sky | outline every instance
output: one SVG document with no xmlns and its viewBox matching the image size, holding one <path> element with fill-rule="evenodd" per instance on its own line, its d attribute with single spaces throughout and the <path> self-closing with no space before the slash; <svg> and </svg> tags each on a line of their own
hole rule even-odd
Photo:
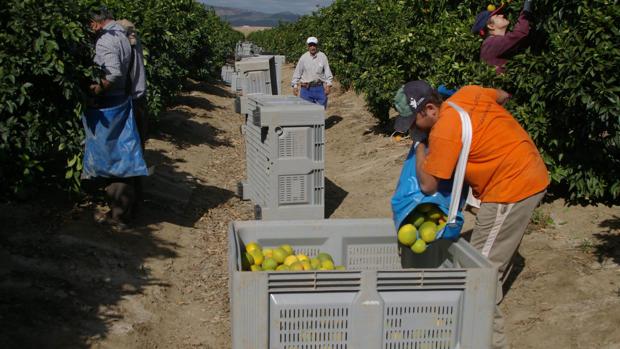
<svg viewBox="0 0 620 349">
<path fill-rule="evenodd" d="M 307 14 L 317 9 L 317 5 L 321 7 L 327 6 L 333 2 L 333 0 L 202 0 L 203 3 L 214 6 L 221 6 L 252 10 L 266 13 L 291 12 L 299 14 Z"/>
</svg>

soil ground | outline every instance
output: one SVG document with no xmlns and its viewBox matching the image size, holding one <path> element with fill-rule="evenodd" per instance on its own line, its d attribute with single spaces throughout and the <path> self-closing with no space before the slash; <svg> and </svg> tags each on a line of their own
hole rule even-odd
<svg viewBox="0 0 620 349">
<path fill-rule="evenodd" d="M 226 235 L 228 223 L 233 220 L 247 220 L 253 217 L 252 205 L 235 196 L 237 182 L 245 178 L 244 146 L 240 128 L 242 117 L 233 111 L 233 96 L 224 84 L 189 82 L 176 105 L 161 117 L 159 129 L 147 143 L 146 157 L 155 170 L 146 182 L 146 201 L 137 220 L 129 230 L 117 231 L 93 223 L 92 214 L 101 209 L 101 203 L 93 196 L 73 205 L 56 194 L 36 202 L 0 204 L 0 348 L 230 348 L 230 332 Z M 560 198 L 549 199 L 537 211 L 522 244 L 515 270 L 516 277 L 501 306 L 507 318 L 507 331 L 513 348 L 620 348 L 620 206 L 569 206 Z M 391 215 L 389 200 L 397 181 L 403 160 L 411 145 L 408 139 L 396 141 L 378 128 L 375 121 L 365 109 L 363 99 L 350 91 L 344 93 L 336 85 L 326 112 L 327 143 L 326 154 L 326 218 L 387 217 Z M 282 76 L 290 77 L 294 68 L 289 65 Z M 467 230 L 473 225 L 473 216 L 467 214 Z M 285 93 L 291 92 L 284 82 Z"/>
</svg>

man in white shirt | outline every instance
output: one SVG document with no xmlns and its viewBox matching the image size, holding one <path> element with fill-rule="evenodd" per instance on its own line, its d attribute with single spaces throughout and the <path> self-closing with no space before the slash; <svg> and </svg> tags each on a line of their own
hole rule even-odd
<svg viewBox="0 0 620 349">
<path fill-rule="evenodd" d="M 296 67 L 291 84 L 293 88 L 293 93 L 308 101 L 322 105 L 326 108 L 327 104 L 327 96 L 329 95 L 331 87 L 333 83 L 333 76 L 326 55 L 318 50 L 318 39 L 315 37 L 309 37 L 306 41 L 309 50 L 301 56 Z"/>
</svg>

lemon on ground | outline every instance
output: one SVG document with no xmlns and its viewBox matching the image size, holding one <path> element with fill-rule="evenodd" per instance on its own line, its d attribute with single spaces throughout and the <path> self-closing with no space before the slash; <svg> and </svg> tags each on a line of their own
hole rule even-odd
<svg viewBox="0 0 620 349">
<path fill-rule="evenodd" d="M 413 224 L 416 228 L 420 226 L 425 220 L 425 216 L 423 213 L 419 212 L 414 212 L 414 213 L 411 217 L 410 216 L 409 223 Z"/>
<path fill-rule="evenodd" d="M 297 256 L 291 255 L 285 258 L 283 263 L 288 266 L 290 267 L 292 264 L 298 262 Z"/>
<path fill-rule="evenodd" d="M 262 252 L 265 258 L 266 257 L 272 258 L 273 256 L 273 249 L 269 248 L 264 248 L 262 251 Z"/>
<path fill-rule="evenodd" d="M 416 234 L 417 230 L 415 226 L 411 224 L 403 224 L 398 231 L 398 241 L 402 244 L 407 246 L 411 246 L 415 241 L 417 237 L 416 238 Z"/>
<path fill-rule="evenodd" d="M 261 250 L 259 249 L 255 249 L 248 253 L 253 257 L 254 264 L 255 265 L 261 265 L 264 259 L 264 256 Z"/>
<path fill-rule="evenodd" d="M 326 268 L 324 269 L 330 270 L 334 270 L 335 267 L 333 261 L 329 260 L 323 260 L 321 263 L 321 269 Z"/>
<path fill-rule="evenodd" d="M 279 247 L 284 250 L 287 254 L 289 256 L 294 254 L 294 250 L 293 249 L 290 245 L 286 244 L 284 244 Z"/>
<path fill-rule="evenodd" d="M 317 255 L 317 257 L 322 263 L 324 260 L 328 260 L 333 262 L 333 259 L 330 254 L 322 252 Z"/>
<path fill-rule="evenodd" d="M 251 242 L 246 245 L 246 250 L 247 252 L 251 252 L 256 249 L 261 249 L 261 247 L 258 243 L 254 242 Z"/>
<path fill-rule="evenodd" d="M 265 258 L 262 264 L 263 271 L 264 270 L 275 270 L 278 265 L 277 261 L 275 259 L 271 258 Z"/>
<path fill-rule="evenodd" d="M 287 256 L 288 256 L 286 252 L 286 251 L 281 248 L 277 248 L 273 250 L 272 258 L 279 264 L 282 264 Z"/>
<path fill-rule="evenodd" d="M 321 266 L 321 261 L 317 258 L 315 257 L 310 259 L 310 263 L 313 270 L 318 270 Z"/>
<path fill-rule="evenodd" d="M 260 271 L 264 270 L 260 267 L 262 266 L 257 265 L 253 265 L 250 267 L 251 271 L 255 272 L 256 271 Z"/>
<path fill-rule="evenodd" d="M 305 261 L 309 261 L 310 259 L 309 257 L 301 253 L 296 255 L 297 259 L 301 262 Z"/>
<path fill-rule="evenodd" d="M 426 249 L 426 244 L 422 239 L 418 239 L 411 247 L 412 251 L 417 254 L 419 254 L 423 253 Z"/>
</svg>

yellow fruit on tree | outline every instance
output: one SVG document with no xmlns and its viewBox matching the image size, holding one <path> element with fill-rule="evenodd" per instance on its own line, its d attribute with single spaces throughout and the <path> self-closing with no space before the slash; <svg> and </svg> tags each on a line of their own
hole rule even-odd
<svg viewBox="0 0 620 349">
<path fill-rule="evenodd" d="M 403 224 L 398 231 L 398 241 L 402 244 L 407 246 L 411 246 L 415 241 L 417 237 L 416 234 L 417 230 L 415 226 L 411 224 Z"/>
<path fill-rule="evenodd" d="M 264 256 L 261 250 L 259 249 L 255 249 L 248 253 L 253 257 L 254 264 L 255 265 L 261 265 L 264 259 Z"/>
<path fill-rule="evenodd" d="M 291 255 L 285 258 L 283 263 L 288 266 L 290 267 L 292 264 L 298 262 L 297 256 Z"/>
<path fill-rule="evenodd" d="M 293 255 L 294 254 L 294 250 L 293 249 L 290 245 L 286 244 L 284 244 L 279 247 L 284 250 L 287 254 L 287 256 Z"/>
<path fill-rule="evenodd" d="M 487 6 L 487 10 L 492 12 L 493 11 L 497 10 L 496 9 L 496 6 L 492 4 L 490 4 Z"/>
<path fill-rule="evenodd" d="M 265 258 L 262 264 L 263 271 L 264 270 L 275 270 L 278 266 L 278 264 L 276 260 L 272 258 Z"/>
<path fill-rule="evenodd" d="M 288 255 L 284 250 L 280 248 L 277 248 L 273 250 L 272 257 L 278 264 L 282 264 Z"/>
<path fill-rule="evenodd" d="M 262 271 L 262 270 L 261 266 L 257 265 L 253 265 L 250 267 L 251 271 L 255 272 L 256 271 Z"/>
<path fill-rule="evenodd" d="M 261 247 L 258 243 L 254 242 L 251 242 L 246 245 L 246 251 L 248 252 L 252 252 L 252 251 L 257 249 L 261 249 Z"/>
<path fill-rule="evenodd" d="M 419 239 L 411 246 L 411 249 L 414 253 L 419 254 L 423 253 L 426 249 L 426 244 L 423 240 Z"/>
<path fill-rule="evenodd" d="M 307 261 L 309 262 L 310 260 L 311 259 L 307 256 L 303 254 L 297 254 L 296 256 L 297 258 L 300 262 Z"/>
</svg>

